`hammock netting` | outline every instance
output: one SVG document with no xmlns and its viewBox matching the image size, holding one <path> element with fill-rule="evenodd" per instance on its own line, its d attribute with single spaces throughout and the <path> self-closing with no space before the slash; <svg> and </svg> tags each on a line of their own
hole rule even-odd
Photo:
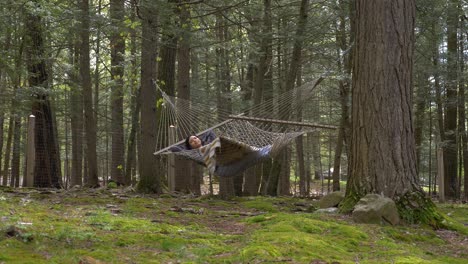
<svg viewBox="0 0 468 264">
<path fill-rule="evenodd" d="M 158 103 L 161 109 L 158 127 L 157 142 L 155 155 L 162 157 L 165 154 L 173 154 L 185 157 L 208 167 L 215 174 L 219 176 L 232 176 L 241 173 L 247 168 L 265 159 L 275 157 L 282 149 L 290 144 L 298 136 L 323 129 L 333 129 L 337 128 L 328 124 L 318 124 L 309 121 L 305 117 L 318 117 L 316 112 L 318 99 L 315 89 L 322 79 L 321 78 L 294 89 L 283 93 L 234 115 L 230 110 L 222 109 L 225 105 L 221 104 L 217 100 L 211 101 L 206 98 L 195 99 L 195 95 L 191 101 L 170 96 L 160 90 L 162 98 Z M 191 135 L 197 135 L 204 144 L 203 150 L 197 149 L 188 149 L 184 140 Z M 215 164 L 211 169 L 209 165 L 215 160 Z M 216 144 L 210 144 L 216 139 Z"/>
</svg>

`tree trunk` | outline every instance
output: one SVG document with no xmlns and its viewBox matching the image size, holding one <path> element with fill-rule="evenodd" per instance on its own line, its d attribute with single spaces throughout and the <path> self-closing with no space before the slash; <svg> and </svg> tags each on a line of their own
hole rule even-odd
<svg viewBox="0 0 468 264">
<path fill-rule="evenodd" d="M 42 18 L 38 15 L 31 12 L 27 12 L 25 25 L 26 31 L 28 55 L 27 58 L 28 63 L 29 83 L 30 87 L 43 87 L 44 91 L 39 91 L 35 88 L 32 92 L 34 96 L 32 107 L 32 113 L 36 118 L 35 129 L 36 157 L 34 186 L 39 187 L 53 187 L 60 188 L 62 184 L 61 181 L 60 159 L 57 136 L 55 132 L 55 125 L 49 98 L 47 91 L 49 90 L 48 75 L 45 58 L 45 51 L 43 37 L 43 27 Z"/>
<path fill-rule="evenodd" d="M 85 179 L 85 184 L 90 187 L 95 187 L 99 186 L 99 183 L 97 169 L 97 160 L 96 145 L 97 141 L 96 136 L 96 124 L 92 98 L 92 85 L 90 71 L 90 54 L 89 31 L 90 27 L 89 4 L 89 0 L 82 0 L 80 6 L 82 14 L 81 19 L 81 24 L 80 37 L 81 41 L 80 48 L 80 73 L 83 91 L 84 103 L 84 116 L 85 120 L 86 142 L 87 176 Z"/>
<path fill-rule="evenodd" d="M 4 177 L 2 166 L 3 151 L 4 141 L 4 112 L 0 113 L 0 186 L 2 183 L 2 177 Z M 1 83 L 1 76 L 0 77 L 0 83 Z M 0 84 L 0 85 L 4 86 L 2 84 Z"/>
<path fill-rule="evenodd" d="M 217 107 L 225 113 L 232 113 L 231 90 L 231 78 L 228 51 L 223 44 L 216 49 L 216 69 Z M 219 192 L 220 197 L 224 198 L 228 198 L 231 196 L 241 192 L 235 190 L 236 185 L 238 187 L 243 185 L 238 183 L 240 177 L 241 181 L 243 179 L 239 176 L 233 177 L 219 177 L 219 183 L 220 187 Z M 216 32 L 217 40 L 221 43 L 229 43 L 228 28 L 221 9 L 216 14 Z"/>
<path fill-rule="evenodd" d="M 130 78 L 132 95 L 131 98 L 131 120 L 130 131 L 128 136 L 127 151 L 127 159 L 125 169 L 125 182 L 131 185 L 135 182 L 136 160 L 136 139 L 137 131 L 139 126 L 140 104 L 139 98 L 140 90 L 137 77 L 138 75 L 138 67 L 136 58 L 137 56 L 137 34 L 135 29 L 131 29 L 130 36 L 130 50 L 132 59 L 131 62 L 131 71 L 132 73 Z M 135 13 L 136 9 L 135 2 L 132 0 L 131 17 L 132 22 L 136 22 L 136 18 Z"/>
<path fill-rule="evenodd" d="M 4 159 L 2 186 L 7 186 L 10 173 L 11 152 L 11 148 L 13 139 L 14 124 L 13 120 L 13 116 L 11 113 L 10 115 L 8 127 L 7 139 L 5 147 L 5 154 Z"/>
<path fill-rule="evenodd" d="M 466 87 L 464 75 L 462 73 L 459 79 L 459 132 L 461 144 L 462 155 L 463 169 L 463 173 L 464 183 L 459 183 L 459 188 L 461 188 L 462 184 L 464 185 L 464 192 L 463 197 L 464 201 L 468 201 L 468 148 L 466 124 L 466 118 L 465 95 L 465 91 Z M 459 46 L 460 72 L 463 73 L 465 68 L 464 61 L 465 63 L 464 56 L 464 42 L 466 35 L 462 33 L 459 42 Z M 464 32 L 465 28 L 463 23 L 461 23 L 461 32 Z M 460 173 L 460 179 L 462 176 Z"/>
<path fill-rule="evenodd" d="M 101 58 L 101 26 L 98 22 L 95 26 L 96 33 L 95 46 L 95 64 L 94 73 L 92 77 L 94 82 L 94 97 L 93 106 L 95 115 L 94 120 L 95 125 L 96 123 L 96 133 L 98 133 L 98 126 L 101 122 L 98 118 L 103 115 L 99 108 L 100 96 L 100 80 L 101 76 L 100 72 Z M 96 169 L 97 173 L 102 176 L 102 184 L 106 186 L 107 182 L 104 171 L 105 162 L 100 162 Z M 102 12 L 102 0 L 98 0 L 97 11 L 97 16 L 100 17 Z M 96 137 L 96 147 L 100 146 L 100 138 Z M 98 160 L 102 160 L 102 156 L 100 157 L 96 152 L 96 156 Z M 107 123 L 107 118 L 105 118 L 104 122 Z M 109 133 L 106 133 L 107 138 Z"/>
<path fill-rule="evenodd" d="M 179 9 L 180 11 L 179 15 L 181 28 L 180 29 L 178 53 L 177 76 L 177 92 L 180 98 L 190 101 L 191 96 L 190 77 L 190 43 L 191 39 L 190 32 L 191 27 L 189 19 L 190 15 L 189 7 L 184 0 L 179 1 L 181 5 Z M 193 162 L 186 159 L 177 159 L 175 176 L 177 185 L 175 186 L 176 190 L 199 194 L 201 193 L 200 184 L 201 174 L 200 176 L 201 171 L 194 169 Z M 190 106 L 183 106 L 179 109 L 185 108 Z M 181 135 L 185 138 L 190 135 Z M 195 127 L 198 125 L 194 124 L 192 125 Z M 192 131 L 193 134 L 198 131 Z"/>
<path fill-rule="evenodd" d="M 351 74 L 351 54 L 345 54 L 343 58 L 338 61 L 338 68 L 343 72 L 345 77 L 339 80 L 340 101 L 341 107 L 341 117 L 335 152 L 333 170 L 333 191 L 340 191 L 341 160 L 344 144 L 347 140 L 347 131 L 349 131 L 349 103 L 350 85 L 348 76 Z M 348 49 L 346 38 L 346 30 L 345 9 L 344 2 L 341 0 L 339 2 L 340 19 L 337 27 L 336 38 L 338 45 L 338 54 L 340 54 Z M 350 42 L 352 42 L 354 33 L 353 31 L 354 27 L 351 27 L 350 38 Z M 350 9 L 350 17 L 352 17 L 353 8 Z"/>
<path fill-rule="evenodd" d="M 123 22 L 125 17 L 124 8 L 124 0 L 110 0 L 110 17 L 115 29 L 111 33 L 110 41 L 111 51 L 111 77 L 113 81 L 111 96 L 111 119 L 112 141 L 112 152 L 111 177 L 114 181 L 121 184 L 128 185 L 124 176 L 124 149 L 123 112 L 123 84 L 124 66 L 123 68 L 125 49 L 125 41 L 122 34 L 124 30 Z"/>
<path fill-rule="evenodd" d="M 447 74 L 446 97 L 446 110 L 444 124 L 444 128 L 445 138 L 443 146 L 444 156 L 444 179 L 445 197 L 449 199 L 459 199 L 457 184 L 458 155 L 457 140 L 457 101 L 458 70 L 457 33 L 459 16 L 458 9 L 459 0 L 450 0 L 448 4 L 447 19 Z"/>
<path fill-rule="evenodd" d="M 352 130 L 349 180 L 347 186 L 345 199 L 342 204 L 342 210 L 349 211 L 360 198 L 369 193 L 382 194 L 395 200 L 402 218 L 410 222 L 420 221 L 436 225 L 440 224 L 440 218 L 434 214 L 434 204 L 426 198 L 419 186 L 416 165 L 416 153 L 412 120 L 412 79 L 415 11 L 415 1 L 387 0 L 377 2 L 362 0 L 356 0 L 356 40 L 353 69 L 352 116 Z M 387 54 L 383 58 L 380 54 Z"/>
<path fill-rule="evenodd" d="M 250 196 L 254 196 L 258 194 L 259 182 L 260 178 L 260 174 L 255 173 L 256 171 L 256 167 L 261 165 L 259 164 L 252 168 L 247 169 L 244 174 L 244 187 L 243 194 Z M 252 96 L 254 85 L 254 67 L 253 63 L 249 63 L 247 67 L 247 71 L 244 84 L 241 88 L 243 93 L 243 98 L 245 102 L 249 102 L 252 100 Z M 254 60 L 252 51 L 249 55 L 249 62 Z"/>
<path fill-rule="evenodd" d="M 417 82 L 416 89 L 416 94 L 415 98 L 416 102 L 415 111 L 415 119 L 414 123 L 415 129 L 415 134 L 416 156 L 417 168 L 418 172 L 421 172 L 420 168 L 422 141 L 423 143 L 423 137 L 424 123 L 426 122 L 425 113 L 426 108 L 427 104 L 427 98 L 426 94 L 429 92 L 427 90 L 430 86 L 428 82 L 429 78 L 425 73 L 421 73 L 421 75 L 416 77 Z"/>
<path fill-rule="evenodd" d="M 70 187 L 77 185 L 81 186 L 83 183 L 83 120 L 83 95 L 81 87 L 78 86 L 79 80 L 78 74 L 79 68 L 78 64 L 79 58 L 79 42 L 78 44 L 79 34 L 76 38 L 70 39 L 69 48 L 69 54 L 70 52 L 69 61 L 70 65 L 74 65 L 70 69 L 68 73 L 70 85 L 69 107 L 71 131 L 71 164 Z"/>
<path fill-rule="evenodd" d="M 141 109 L 139 145 L 138 157 L 140 174 L 140 181 L 138 185 L 138 191 L 146 193 L 162 193 L 161 179 L 161 175 L 158 162 L 156 162 L 153 154 L 156 144 L 157 127 L 156 122 L 157 113 L 156 102 L 156 91 L 151 81 L 157 79 L 157 59 L 158 55 L 157 50 L 158 44 L 157 25 L 158 27 L 157 14 L 157 5 L 151 1 L 146 0 L 140 2 L 140 13 L 142 20 L 142 37 L 141 72 L 141 91 L 140 95 Z"/>
<path fill-rule="evenodd" d="M 15 116 L 14 121 L 14 129 L 15 131 L 13 141 L 12 159 L 11 166 L 11 177 L 10 186 L 13 187 L 19 187 L 20 173 L 20 157 L 21 151 L 20 147 L 21 143 L 21 133 L 22 135 L 21 128 L 21 117 L 19 116 Z"/>
</svg>

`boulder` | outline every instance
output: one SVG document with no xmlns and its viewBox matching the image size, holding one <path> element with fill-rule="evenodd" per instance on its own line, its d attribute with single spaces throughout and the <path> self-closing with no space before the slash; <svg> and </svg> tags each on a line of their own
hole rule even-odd
<svg viewBox="0 0 468 264">
<path fill-rule="evenodd" d="M 399 214 L 395 203 L 392 199 L 376 194 L 369 194 L 359 200 L 359 201 L 354 208 L 352 215 L 354 221 L 360 223 L 364 223 L 383 224 L 388 223 L 392 225 L 397 225 L 400 220 Z"/>
<path fill-rule="evenodd" d="M 339 203 L 343 200 L 345 195 L 344 192 L 342 192 L 336 191 L 324 196 L 318 203 L 318 207 L 324 209 L 324 208 L 337 207 Z"/>
</svg>

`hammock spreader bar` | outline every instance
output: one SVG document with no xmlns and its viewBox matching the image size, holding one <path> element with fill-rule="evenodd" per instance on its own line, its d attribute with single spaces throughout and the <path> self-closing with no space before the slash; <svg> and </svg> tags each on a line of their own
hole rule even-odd
<svg viewBox="0 0 468 264">
<path fill-rule="evenodd" d="M 338 128 L 337 126 L 327 125 L 312 123 L 308 123 L 293 121 L 280 120 L 276 119 L 259 118 L 255 117 L 234 115 L 230 115 L 229 118 L 234 119 L 250 121 L 274 123 L 281 124 L 298 126 L 302 126 L 318 128 L 331 129 L 333 130 Z"/>
</svg>

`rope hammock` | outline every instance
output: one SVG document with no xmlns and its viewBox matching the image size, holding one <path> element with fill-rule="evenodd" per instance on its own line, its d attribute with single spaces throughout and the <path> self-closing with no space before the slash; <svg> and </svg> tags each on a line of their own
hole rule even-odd
<svg viewBox="0 0 468 264">
<path fill-rule="evenodd" d="M 310 116 L 310 111 L 305 104 L 309 105 L 314 104 L 314 90 L 324 77 L 316 80 L 267 100 L 246 110 L 239 114 L 232 114 L 230 109 L 220 109 L 225 106 L 216 102 L 200 103 L 208 100 L 192 96 L 192 101 L 169 96 L 155 84 L 162 95 L 162 99 L 158 103 L 160 114 L 158 125 L 157 142 L 155 155 L 174 154 L 187 158 L 207 167 L 210 172 L 220 176 L 232 176 L 240 174 L 246 169 L 263 160 L 275 157 L 283 148 L 287 146 L 298 136 L 321 129 L 336 129 L 336 126 L 313 123 L 305 121 L 303 116 Z M 202 140 L 203 146 L 198 149 L 190 149 L 186 146 L 185 139 L 190 135 L 195 135 Z M 218 100 L 227 100 L 219 95 Z"/>
</svg>

